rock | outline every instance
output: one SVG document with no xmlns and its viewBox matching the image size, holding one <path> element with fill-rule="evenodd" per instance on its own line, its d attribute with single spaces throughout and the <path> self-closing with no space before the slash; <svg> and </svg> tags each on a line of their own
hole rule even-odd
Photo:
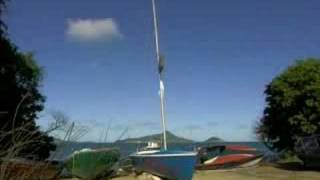
<svg viewBox="0 0 320 180">
<path fill-rule="evenodd" d="M 161 178 L 151 174 L 145 173 L 143 173 L 136 178 L 139 180 L 163 180 Z"/>
</svg>

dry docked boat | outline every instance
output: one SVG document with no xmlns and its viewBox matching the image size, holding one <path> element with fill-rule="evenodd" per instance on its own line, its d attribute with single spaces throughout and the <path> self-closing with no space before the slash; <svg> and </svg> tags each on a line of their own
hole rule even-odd
<svg viewBox="0 0 320 180">
<path fill-rule="evenodd" d="M 162 123 L 163 133 L 163 150 L 156 150 L 150 153 L 150 151 L 141 152 L 137 152 L 131 155 L 132 163 L 134 167 L 137 171 L 142 171 L 150 173 L 166 179 L 187 180 L 191 180 L 193 175 L 194 168 L 196 163 L 196 152 L 177 151 L 173 151 L 167 150 L 166 135 L 166 125 L 164 111 L 164 90 L 163 75 L 164 63 L 162 58 L 160 58 L 158 39 L 157 20 L 155 4 L 155 0 L 152 0 L 153 15 L 155 36 L 156 53 L 156 57 L 158 65 L 160 88 L 159 92 L 160 96 L 160 103 Z"/>
<path fill-rule="evenodd" d="M 15 158 L 11 159 L 1 159 L 0 162 L 0 166 L 2 178 L 7 179 L 31 179 L 29 180 L 36 179 L 57 179 L 61 171 L 63 166 L 59 162 L 53 161 L 36 161 L 20 158 Z"/>
<path fill-rule="evenodd" d="M 104 173 L 109 173 L 112 169 L 113 166 L 119 161 L 120 157 L 120 153 L 118 149 L 112 148 L 103 148 L 99 149 L 83 149 L 79 151 L 75 151 L 65 162 L 66 168 L 71 175 L 85 179 L 93 179 L 99 176 Z"/>
<path fill-rule="evenodd" d="M 195 167 L 199 170 L 208 170 L 221 169 L 241 167 L 247 167 L 257 165 L 263 158 L 263 154 L 258 151 L 254 148 L 246 146 L 240 145 L 221 145 L 217 146 L 213 146 L 203 147 L 199 149 L 198 153 L 199 161 L 197 166 Z"/>
</svg>

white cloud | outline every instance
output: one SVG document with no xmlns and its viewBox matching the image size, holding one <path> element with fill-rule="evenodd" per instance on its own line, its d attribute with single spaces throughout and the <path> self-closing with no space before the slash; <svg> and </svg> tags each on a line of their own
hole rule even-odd
<svg viewBox="0 0 320 180">
<path fill-rule="evenodd" d="M 67 31 L 66 33 L 68 37 L 74 40 L 87 41 L 108 41 L 116 38 L 120 38 L 122 36 L 119 30 L 117 23 L 111 18 L 106 18 L 104 19 L 69 19 L 67 23 L 68 27 L 67 26 Z"/>
</svg>

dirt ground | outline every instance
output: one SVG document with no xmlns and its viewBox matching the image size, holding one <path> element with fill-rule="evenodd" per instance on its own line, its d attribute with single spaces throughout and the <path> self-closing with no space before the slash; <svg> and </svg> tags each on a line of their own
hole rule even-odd
<svg viewBox="0 0 320 180">
<path fill-rule="evenodd" d="M 316 170 L 302 170 L 298 168 L 293 167 L 269 166 L 265 165 L 263 166 L 237 169 L 229 170 L 225 170 L 203 171 L 197 171 L 194 175 L 193 180 L 320 180 L 320 171 Z M 113 180 L 152 180 L 149 176 L 144 175 L 136 177 L 132 175 L 128 176 L 116 178 Z"/>
</svg>

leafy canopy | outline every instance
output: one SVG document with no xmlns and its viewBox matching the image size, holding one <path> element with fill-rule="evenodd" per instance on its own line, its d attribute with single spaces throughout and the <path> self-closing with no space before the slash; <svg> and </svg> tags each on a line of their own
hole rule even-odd
<svg viewBox="0 0 320 180">
<path fill-rule="evenodd" d="M 0 0 L 0 145 L 0 158 L 8 155 L 9 154 L 16 156 L 30 157 L 31 156 L 40 159 L 44 159 L 48 157 L 50 152 L 55 149 L 55 145 L 53 143 L 53 138 L 49 137 L 46 133 L 41 132 L 35 121 L 38 117 L 38 113 L 43 110 L 45 98 L 40 91 L 42 76 L 42 69 L 38 66 L 31 53 L 24 53 L 20 52 L 7 36 L 6 31 L 6 27 L 2 20 L 3 11 L 5 7 L 6 1 L 4 0 Z"/>
<path fill-rule="evenodd" d="M 308 58 L 310 59 L 301 60 L 297 61 L 294 65 L 289 67 L 282 73 L 273 79 L 271 83 L 267 85 L 265 92 L 266 98 L 266 105 L 263 116 L 260 121 L 256 130 L 258 135 L 271 149 L 280 151 L 281 150 L 293 150 L 296 137 L 302 136 L 306 136 L 320 133 L 320 59 Z"/>
</svg>

